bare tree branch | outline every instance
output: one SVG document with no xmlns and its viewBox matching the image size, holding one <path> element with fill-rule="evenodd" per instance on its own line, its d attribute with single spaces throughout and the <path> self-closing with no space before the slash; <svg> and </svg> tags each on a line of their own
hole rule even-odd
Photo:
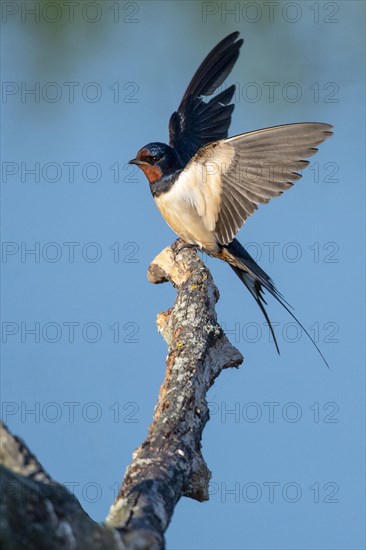
<svg viewBox="0 0 366 550">
<path fill-rule="evenodd" d="M 194 251 L 186 249 L 179 251 L 182 242 L 178 240 L 172 247 L 168 247 L 154 259 L 148 270 L 148 279 L 155 284 L 170 281 L 177 289 L 176 302 L 171 309 L 158 315 L 157 326 L 168 345 L 165 380 L 161 388 L 153 420 L 145 441 L 134 453 L 117 497 L 106 520 L 106 525 L 93 522 L 83 510 L 75 497 L 62 486 L 54 482 L 21 440 L 2 429 L 3 450 L 0 457 L 4 467 L 2 471 L 2 504 L 5 520 L 2 524 L 0 538 L 3 548 L 72 549 L 86 548 L 101 549 L 158 550 L 164 547 L 164 533 L 172 517 L 176 504 L 182 495 L 201 501 L 207 500 L 211 474 L 201 453 L 202 432 L 209 417 L 206 394 L 223 368 L 236 367 L 244 360 L 239 351 L 231 345 L 217 322 L 215 306 L 219 296 L 210 273 Z"/>
<path fill-rule="evenodd" d="M 22 440 L 12 435 L 2 422 L 0 428 L 0 487 L 1 495 L 0 512 L 1 516 L 0 529 L 0 545 L 3 550 L 74 550 L 78 549 L 113 550 L 123 550 L 127 548 L 118 532 L 104 525 L 93 521 L 83 509 L 78 501 L 64 486 L 53 481 Z"/>
<path fill-rule="evenodd" d="M 208 500 L 208 486 L 211 474 L 201 453 L 201 438 L 204 427 L 209 417 L 206 394 L 223 368 L 236 367 L 243 361 L 242 355 L 230 343 L 217 322 L 215 305 L 219 295 L 210 273 L 194 251 L 186 249 L 179 253 L 179 261 L 176 261 L 174 248 L 168 247 L 154 259 L 148 270 L 148 279 L 153 283 L 160 283 L 168 280 L 178 289 L 177 298 L 173 308 L 158 315 L 157 326 L 168 345 L 165 380 L 161 388 L 155 414 L 146 440 L 134 453 L 132 462 L 128 468 L 117 498 L 107 519 L 108 524 L 128 532 L 142 529 L 153 532 L 159 537 L 166 529 L 171 519 L 176 504 L 181 496 L 188 496 L 199 501 Z M 178 239 L 175 249 L 182 244 Z"/>
</svg>

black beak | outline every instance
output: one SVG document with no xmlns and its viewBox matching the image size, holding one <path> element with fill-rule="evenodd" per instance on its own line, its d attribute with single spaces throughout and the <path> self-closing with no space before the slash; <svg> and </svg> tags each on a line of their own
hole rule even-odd
<svg viewBox="0 0 366 550">
<path fill-rule="evenodd" d="M 138 166 L 144 163 L 143 162 L 143 161 L 138 160 L 140 159 L 135 158 L 133 159 L 129 161 L 128 160 L 128 164 L 133 164 Z"/>
</svg>

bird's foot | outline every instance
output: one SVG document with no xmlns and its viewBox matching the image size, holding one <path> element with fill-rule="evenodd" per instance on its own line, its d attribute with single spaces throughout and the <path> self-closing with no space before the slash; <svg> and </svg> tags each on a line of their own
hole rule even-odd
<svg viewBox="0 0 366 550">
<path fill-rule="evenodd" d="M 196 249 L 197 245 L 180 241 L 181 240 L 177 240 L 173 245 L 171 248 L 172 248 L 173 253 L 174 261 L 176 261 L 177 255 L 183 250 L 187 248 L 188 249 Z"/>
</svg>

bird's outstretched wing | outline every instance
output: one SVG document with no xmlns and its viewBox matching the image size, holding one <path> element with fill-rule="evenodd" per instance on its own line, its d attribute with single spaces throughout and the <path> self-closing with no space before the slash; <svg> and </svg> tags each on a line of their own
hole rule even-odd
<svg viewBox="0 0 366 550">
<path fill-rule="evenodd" d="M 217 95 L 207 102 L 203 101 L 202 96 L 211 96 L 224 81 L 231 71 L 238 57 L 243 40 L 237 40 L 239 33 L 234 32 L 221 41 L 207 56 L 196 71 L 184 95 L 177 111 L 172 114 L 169 123 L 169 144 L 176 149 L 184 164 L 192 158 L 201 147 L 213 141 L 223 139 L 227 137 L 234 105 L 229 105 L 235 91 L 235 85 L 231 86 Z"/>
<path fill-rule="evenodd" d="M 184 195 L 186 199 L 196 210 L 208 230 L 215 233 L 218 243 L 224 245 L 229 244 L 246 220 L 257 208 L 258 204 L 268 203 L 270 199 L 279 195 L 301 177 L 297 171 L 305 168 L 310 162 L 303 160 L 317 152 L 316 146 L 332 134 L 331 125 L 320 123 L 298 123 L 268 128 L 244 134 L 212 143 L 200 149 L 181 173 L 175 185 L 177 193 Z"/>
</svg>

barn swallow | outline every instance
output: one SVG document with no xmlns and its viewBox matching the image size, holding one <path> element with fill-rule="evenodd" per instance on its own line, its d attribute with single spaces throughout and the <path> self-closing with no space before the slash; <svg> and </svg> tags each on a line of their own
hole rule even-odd
<svg viewBox="0 0 366 550">
<path fill-rule="evenodd" d="M 172 114 L 169 123 L 169 145 L 158 142 L 149 143 L 140 149 L 135 158 L 128 162 L 136 165 L 143 171 L 149 182 L 152 195 L 165 221 L 186 243 L 228 263 L 255 299 L 269 325 L 278 354 L 279 349 L 274 330 L 265 308 L 264 289 L 268 292 L 282 305 L 301 327 L 313 343 L 326 364 L 326 360 L 308 332 L 292 312 L 289 305 L 278 291 L 272 280 L 255 261 L 234 236 L 260 204 L 268 203 L 271 198 L 279 196 L 302 176 L 297 171 L 305 168 L 310 163 L 304 159 L 317 152 L 316 146 L 332 134 L 331 125 L 322 123 L 296 123 L 272 127 L 241 134 L 228 138 L 228 132 L 234 107 L 231 102 L 235 91 L 235 84 L 222 90 L 209 100 L 203 99 L 213 95 L 226 79 L 238 59 L 243 40 L 238 38 L 239 32 L 233 32 L 216 45 L 199 66 L 183 96 L 177 111 Z"/>
</svg>

